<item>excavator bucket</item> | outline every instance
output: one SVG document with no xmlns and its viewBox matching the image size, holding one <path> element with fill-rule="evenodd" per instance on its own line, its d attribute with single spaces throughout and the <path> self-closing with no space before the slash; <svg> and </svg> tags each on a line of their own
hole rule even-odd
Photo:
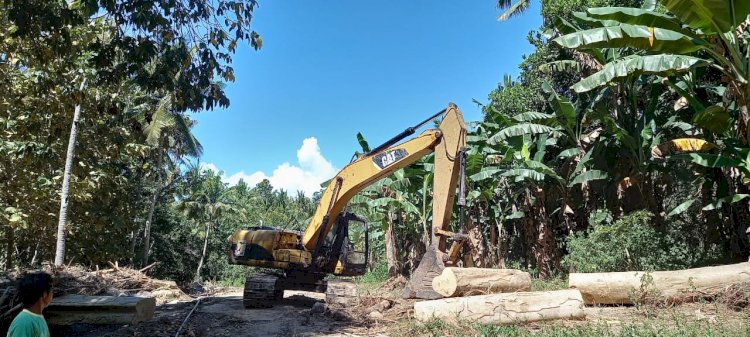
<svg viewBox="0 0 750 337">
<path fill-rule="evenodd" d="M 404 289 L 402 297 L 406 299 L 410 298 L 429 299 L 436 299 L 444 297 L 433 290 L 432 281 L 435 277 L 439 276 L 445 268 L 442 256 L 446 255 L 440 252 L 435 246 L 429 245 L 417 268 L 413 272 L 409 281 Z"/>
</svg>

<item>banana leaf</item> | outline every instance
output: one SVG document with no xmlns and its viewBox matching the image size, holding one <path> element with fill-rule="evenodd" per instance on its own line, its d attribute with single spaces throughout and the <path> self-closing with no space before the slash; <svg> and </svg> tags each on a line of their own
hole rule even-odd
<svg viewBox="0 0 750 337">
<path fill-rule="evenodd" d="M 703 153 L 691 153 L 687 154 L 679 154 L 670 156 L 669 158 L 675 160 L 683 160 L 691 162 L 698 165 L 711 168 L 732 167 L 737 167 L 743 164 L 742 161 L 733 158 L 715 154 Z"/>
<path fill-rule="evenodd" d="M 678 55 L 648 55 L 644 56 L 634 55 L 606 64 L 602 70 L 594 74 L 583 79 L 571 87 L 578 93 L 587 92 L 601 86 L 626 78 L 633 75 L 644 74 L 653 74 L 661 76 L 671 76 L 676 74 L 685 72 L 694 68 L 710 65 L 710 61 L 690 56 Z"/>
<path fill-rule="evenodd" d="M 495 177 L 501 170 L 501 169 L 490 167 L 485 167 L 479 172 L 470 176 L 469 177 L 470 180 L 476 182 Z"/>
<path fill-rule="evenodd" d="M 731 117 L 724 107 L 717 105 L 713 105 L 693 116 L 693 123 L 714 133 L 720 134 L 723 133 L 729 129 L 731 125 Z"/>
<path fill-rule="evenodd" d="M 534 160 L 529 160 L 525 162 L 527 167 L 537 172 L 541 173 L 554 179 L 561 182 L 565 180 L 557 174 L 553 169 L 542 163 L 538 161 Z"/>
<path fill-rule="evenodd" d="M 577 175 L 567 186 L 570 187 L 583 183 L 595 180 L 607 179 L 608 177 L 607 173 L 603 171 L 599 170 L 590 170 Z"/>
<path fill-rule="evenodd" d="M 522 181 L 527 178 L 536 181 L 544 181 L 545 177 L 544 174 L 531 169 L 518 168 L 514 169 L 508 170 L 502 174 L 502 176 L 511 177 L 515 177 L 517 182 Z"/>
<path fill-rule="evenodd" d="M 746 198 L 750 195 L 746 194 L 736 194 L 734 195 L 718 199 L 711 203 L 703 207 L 701 210 L 708 211 L 721 208 L 725 203 L 731 204 L 742 200 Z"/>
<path fill-rule="evenodd" d="M 496 145 L 501 141 L 511 137 L 533 134 L 543 134 L 545 133 L 549 134 L 557 132 L 558 129 L 548 126 L 539 124 L 529 123 L 522 123 L 516 125 L 510 126 L 501 130 L 497 133 L 488 139 L 488 143 L 492 145 Z"/>
<path fill-rule="evenodd" d="M 652 27 L 658 27 L 675 31 L 682 31 L 682 24 L 673 16 L 639 8 L 623 7 L 598 7 L 588 9 L 588 16 L 596 19 L 605 20 L 611 20 L 627 24 L 638 25 Z"/>
<path fill-rule="evenodd" d="M 697 200 L 693 198 L 686 201 L 677 206 L 671 211 L 668 213 L 666 217 L 668 218 L 673 216 L 684 212 L 689 209 L 692 204 Z"/>
<path fill-rule="evenodd" d="M 688 54 L 706 48 L 708 44 L 704 40 L 692 37 L 680 32 L 658 27 L 652 27 L 640 25 L 622 24 L 615 26 L 601 27 L 579 31 L 561 36 L 552 41 L 565 48 L 580 49 L 603 48 L 635 48 L 643 50 L 676 54 Z"/>
<path fill-rule="evenodd" d="M 705 33 L 722 33 L 727 32 L 737 27 L 741 22 L 745 21 L 750 11 L 750 1 L 746 0 L 660 0 L 661 3 L 673 14 L 683 22 L 692 28 L 701 30 Z"/>
<path fill-rule="evenodd" d="M 562 158 L 564 159 L 572 157 L 577 155 L 580 154 L 580 149 L 576 147 L 574 148 L 570 148 L 563 151 L 558 154 L 558 158 Z"/>
<path fill-rule="evenodd" d="M 530 111 L 528 112 L 524 112 L 513 116 L 513 119 L 520 122 L 536 122 L 551 119 L 555 117 L 554 115 L 537 112 Z"/>
</svg>

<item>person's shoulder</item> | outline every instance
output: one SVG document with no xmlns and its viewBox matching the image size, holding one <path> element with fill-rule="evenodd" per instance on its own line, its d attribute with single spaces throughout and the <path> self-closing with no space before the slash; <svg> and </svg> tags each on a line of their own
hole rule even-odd
<svg viewBox="0 0 750 337">
<path fill-rule="evenodd" d="M 37 333 L 36 328 L 38 316 L 23 309 L 14 319 L 11 324 L 7 333 L 7 337 L 20 337 L 35 336 Z"/>
</svg>

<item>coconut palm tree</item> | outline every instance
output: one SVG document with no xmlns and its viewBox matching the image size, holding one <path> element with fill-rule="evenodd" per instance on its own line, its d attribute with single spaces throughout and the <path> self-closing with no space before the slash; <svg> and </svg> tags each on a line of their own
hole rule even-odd
<svg viewBox="0 0 750 337">
<path fill-rule="evenodd" d="M 70 177 L 72 172 L 73 160 L 81 111 L 81 105 L 80 100 L 75 107 L 73 121 L 71 126 L 68 145 L 66 155 L 66 159 L 63 177 L 63 181 L 61 189 L 59 218 L 57 232 L 57 239 L 54 265 L 59 267 L 63 265 L 65 257 L 66 233 L 65 227 L 67 223 L 68 201 L 70 182 Z M 81 83 L 79 91 L 83 92 L 85 85 L 85 78 Z"/>
<path fill-rule="evenodd" d="M 503 10 L 505 10 L 498 18 L 499 21 L 504 21 L 512 17 L 518 16 L 524 13 L 528 8 L 530 6 L 531 0 L 517 0 L 514 2 L 511 0 L 498 0 L 497 7 Z"/>
<path fill-rule="evenodd" d="M 143 238 L 143 257 L 142 262 L 144 266 L 148 264 L 151 241 L 150 232 L 154 211 L 160 195 L 165 188 L 175 181 L 177 174 L 177 166 L 187 157 L 199 157 L 202 152 L 202 147 L 190 129 L 191 120 L 183 113 L 175 111 L 172 107 L 172 95 L 166 95 L 158 99 L 153 107 L 153 111 L 139 111 L 138 118 L 145 120 L 146 127 L 143 129 L 146 136 L 146 143 L 151 147 L 156 163 L 154 189 L 144 227 Z"/>
</svg>

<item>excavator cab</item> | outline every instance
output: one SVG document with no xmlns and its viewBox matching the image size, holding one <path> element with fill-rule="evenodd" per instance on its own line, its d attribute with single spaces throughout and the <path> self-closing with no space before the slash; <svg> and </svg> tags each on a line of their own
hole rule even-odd
<svg viewBox="0 0 750 337">
<path fill-rule="evenodd" d="M 359 276 L 365 274 L 369 253 L 369 227 L 366 220 L 352 213 L 345 213 L 338 217 L 338 218 L 331 231 L 322 244 L 320 253 L 316 255 L 326 259 L 327 271 L 339 276 Z"/>
<path fill-rule="evenodd" d="M 335 275 L 350 276 L 359 276 L 365 274 L 369 255 L 369 227 L 366 220 L 359 218 L 349 220 L 347 234 L 343 243 L 339 259 L 341 268 L 340 269 L 338 264 L 334 272 Z"/>
</svg>

